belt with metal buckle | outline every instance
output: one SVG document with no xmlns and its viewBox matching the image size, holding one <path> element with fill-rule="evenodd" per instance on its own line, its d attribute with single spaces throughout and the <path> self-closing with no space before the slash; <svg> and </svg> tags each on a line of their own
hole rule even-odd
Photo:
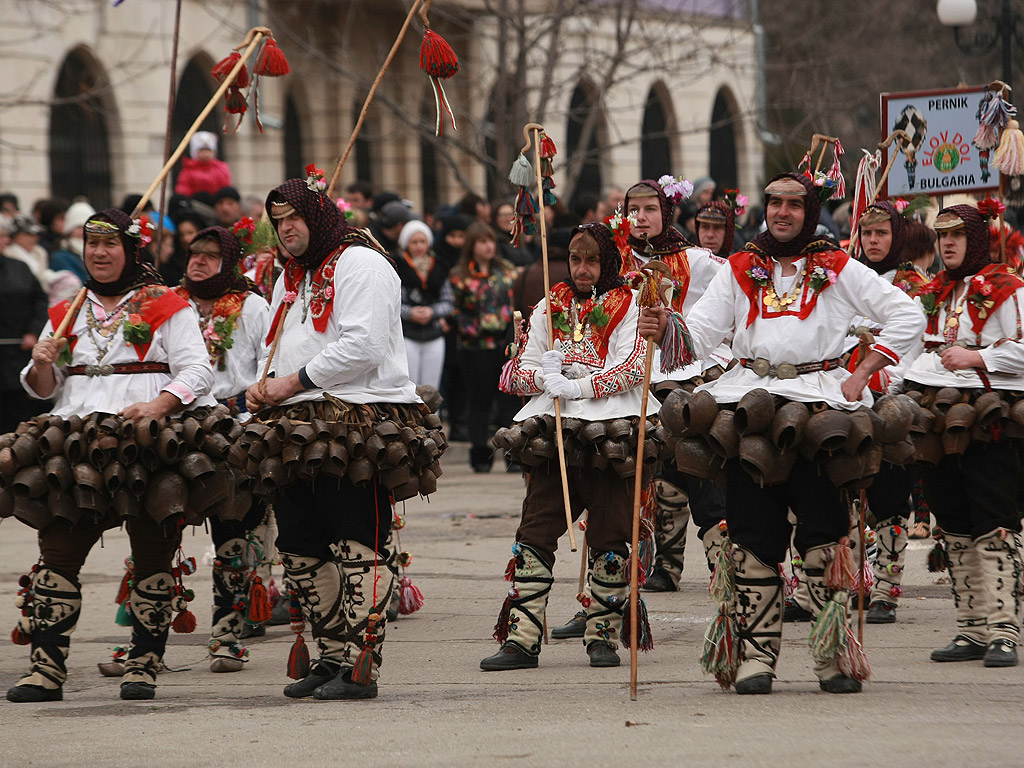
<svg viewBox="0 0 1024 768">
<path fill-rule="evenodd" d="M 168 364 L 163 362 L 140 362 L 136 363 L 94 364 L 70 366 L 64 369 L 66 376 L 84 375 L 89 377 L 104 376 L 119 374 L 150 373 L 170 373 L 170 368 Z"/>
<path fill-rule="evenodd" d="M 948 349 L 955 347 L 961 347 L 970 350 L 976 350 L 983 349 L 985 346 L 977 345 L 973 345 L 963 341 L 958 341 L 951 343 L 933 342 L 925 342 L 924 346 L 926 352 L 936 353 L 940 354 Z"/>
<path fill-rule="evenodd" d="M 802 374 L 829 370 L 842 367 L 842 358 L 834 358 L 829 360 L 798 364 L 785 363 L 774 365 L 767 359 L 759 357 L 754 359 L 741 358 L 738 363 L 743 367 L 751 370 L 760 377 L 772 377 L 780 379 L 793 379 Z"/>
</svg>

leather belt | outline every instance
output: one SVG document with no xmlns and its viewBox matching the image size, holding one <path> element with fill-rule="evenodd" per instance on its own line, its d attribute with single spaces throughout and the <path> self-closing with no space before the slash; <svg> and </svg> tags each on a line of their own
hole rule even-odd
<svg viewBox="0 0 1024 768">
<path fill-rule="evenodd" d="M 793 379 L 802 374 L 842 368 L 842 359 L 838 358 L 822 361 L 797 364 L 785 363 L 774 365 L 766 359 L 760 357 L 755 359 L 741 358 L 738 363 L 743 367 L 751 370 L 759 376 L 766 376 L 781 379 Z"/>
<path fill-rule="evenodd" d="M 170 368 L 168 364 L 163 362 L 144 362 L 132 363 L 124 363 L 69 366 L 63 370 L 67 376 L 83 375 L 91 377 L 121 374 L 152 373 L 170 373 Z"/>
<path fill-rule="evenodd" d="M 926 352 L 941 353 L 953 347 L 962 347 L 969 350 L 976 350 L 983 349 L 986 347 L 979 345 L 975 345 L 969 344 L 963 341 L 958 341 L 951 344 L 932 341 L 924 343 L 924 348 Z"/>
</svg>

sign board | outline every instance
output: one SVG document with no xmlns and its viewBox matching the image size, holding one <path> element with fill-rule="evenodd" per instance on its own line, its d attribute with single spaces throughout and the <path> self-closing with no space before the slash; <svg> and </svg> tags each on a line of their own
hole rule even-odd
<svg viewBox="0 0 1024 768">
<path fill-rule="evenodd" d="M 926 194 L 936 196 L 954 193 L 981 192 L 998 188 L 1000 174 L 989 165 L 991 151 L 981 151 L 971 143 L 978 129 L 977 111 L 985 90 L 985 85 L 964 88 L 881 94 L 881 123 L 883 140 L 897 129 L 904 129 L 911 137 L 911 141 L 916 150 L 915 162 L 910 165 L 894 143 L 883 151 L 882 168 L 887 167 L 892 151 L 899 154 L 880 193 L 881 198 Z"/>
</svg>

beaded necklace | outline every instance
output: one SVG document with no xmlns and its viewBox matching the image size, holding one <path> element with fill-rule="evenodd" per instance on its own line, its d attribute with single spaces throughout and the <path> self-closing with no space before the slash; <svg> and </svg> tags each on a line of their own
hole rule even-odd
<svg viewBox="0 0 1024 768">
<path fill-rule="evenodd" d="M 87 301 L 86 323 L 90 338 L 98 353 L 96 362 L 100 363 L 104 360 L 114 340 L 117 336 L 117 332 L 127 316 L 128 301 L 120 304 L 111 315 L 107 316 L 105 320 L 99 321 L 95 315 L 92 301 Z M 101 343 L 101 339 L 106 339 L 106 343 Z"/>
</svg>

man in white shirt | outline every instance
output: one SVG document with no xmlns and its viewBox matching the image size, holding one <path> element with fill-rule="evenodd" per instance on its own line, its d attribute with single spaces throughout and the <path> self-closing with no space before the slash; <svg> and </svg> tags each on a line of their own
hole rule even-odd
<svg viewBox="0 0 1024 768">
<path fill-rule="evenodd" d="M 377 404 L 398 404 L 415 410 L 420 402 L 409 376 L 401 326 L 400 283 L 392 264 L 363 233 L 346 225 L 343 215 L 312 179 L 291 179 L 271 192 L 266 203 L 282 245 L 291 256 L 274 290 L 271 308 L 273 319 L 267 346 L 281 333 L 268 380 L 250 385 L 245 397 L 251 410 L 277 407 L 271 414 L 289 413 L 300 420 L 340 421 L 354 403 L 372 411 Z M 321 654 L 308 675 L 285 688 L 285 695 L 293 698 L 350 699 L 375 697 L 386 609 L 394 585 L 386 543 L 392 516 L 388 492 L 375 476 L 359 487 L 348 477 L 315 482 L 299 480 L 284 487 L 274 502 L 279 530 L 277 545 Z"/>
</svg>

